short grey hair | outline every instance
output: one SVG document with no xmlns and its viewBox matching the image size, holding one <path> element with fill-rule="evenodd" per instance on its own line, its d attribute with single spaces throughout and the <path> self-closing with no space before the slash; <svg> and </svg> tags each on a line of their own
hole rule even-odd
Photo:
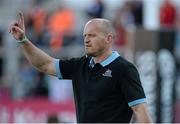
<svg viewBox="0 0 180 124">
<path fill-rule="evenodd" d="M 111 33 L 113 37 L 114 40 L 116 36 L 116 32 L 113 24 L 112 21 L 109 20 L 104 18 L 96 18 L 92 19 L 88 22 L 86 23 L 94 22 L 98 22 L 96 23 L 99 28 L 103 30 L 102 31 L 106 34 Z"/>
</svg>

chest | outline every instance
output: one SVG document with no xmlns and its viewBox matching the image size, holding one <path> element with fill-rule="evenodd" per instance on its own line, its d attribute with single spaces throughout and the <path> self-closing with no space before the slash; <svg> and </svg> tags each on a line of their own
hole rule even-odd
<svg viewBox="0 0 180 124">
<path fill-rule="evenodd" d="M 113 97 L 118 94 L 117 93 L 118 89 L 116 85 L 118 82 L 118 78 L 117 80 L 116 72 L 112 69 L 114 68 L 108 67 L 104 68 L 100 66 L 96 66 L 92 68 L 87 68 L 89 69 L 85 72 L 87 73 L 83 73 L 80 82 L 80 91 L 81 97 L 83 97 L 89 101 L 98 101 L 103 99 L 107 99 L 109 97 Z"/>
</svg>

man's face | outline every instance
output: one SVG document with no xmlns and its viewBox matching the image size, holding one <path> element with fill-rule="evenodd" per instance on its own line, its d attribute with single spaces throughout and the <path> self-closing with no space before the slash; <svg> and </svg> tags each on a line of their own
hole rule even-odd
<svg viewBox="0 0 180 124">
<path fill-rule="evenodd" d="M 84 41 L 86 54 L 94 57 L 101 55 L 104 51 L 106 46 L 105 40 L 106 42 L 106 35 L 103 33 L 101 28 L 97 24 L 91 23 L 87 23 L 89 24 L 85 24 L 87 25 L 85 26 L 83 35 L 84 37 Z"/>
</svg>

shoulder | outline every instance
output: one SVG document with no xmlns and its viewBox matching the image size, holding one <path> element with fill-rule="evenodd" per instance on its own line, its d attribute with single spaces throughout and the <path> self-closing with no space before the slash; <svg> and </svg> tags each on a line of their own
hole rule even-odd
<svg viewBox="0 0 180 124">
<path fill-rule="evenodd" d="M 120 56 L 116 59 L 114 66 L 115 64 L 115 67 L 117 70 L 126 74 L 128 73 L 137 72 L 136 66 L 131 62 L 130 62 L 124 58 Z"/>
<path fill-rule="evenodd" d="M 62 59 L 59 61 L 66 63 L 79 64 L 81 64 L 89 61 L 91 59 L 89 57 L 83 56 L 81 57 L 79 57 L 67 59 Z"/>
<path fill-rule="evenodd" d="M 135 65 L 131 62 L 120 56 L 116 59 L 115 64 L 118 68 L 125 69 L 129 68 L 130 67 L 135 67 Z"/>
</svg>

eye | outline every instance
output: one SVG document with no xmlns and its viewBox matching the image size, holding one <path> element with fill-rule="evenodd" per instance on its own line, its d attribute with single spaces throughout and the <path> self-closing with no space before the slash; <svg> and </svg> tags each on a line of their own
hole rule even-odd
<svg viewBox="0 0 180 124">
<path fill-rule="evenodd" d="M 96 34 L 91 34 L 88 36 L 92 37 L 96 37 Z"/>
<path fill-rule="evenodd" d="M 83 35 L 84 39 L 86 37 L 96 37 L 98 35 L 94 34 L 85 34 Z"/>
</svg>

